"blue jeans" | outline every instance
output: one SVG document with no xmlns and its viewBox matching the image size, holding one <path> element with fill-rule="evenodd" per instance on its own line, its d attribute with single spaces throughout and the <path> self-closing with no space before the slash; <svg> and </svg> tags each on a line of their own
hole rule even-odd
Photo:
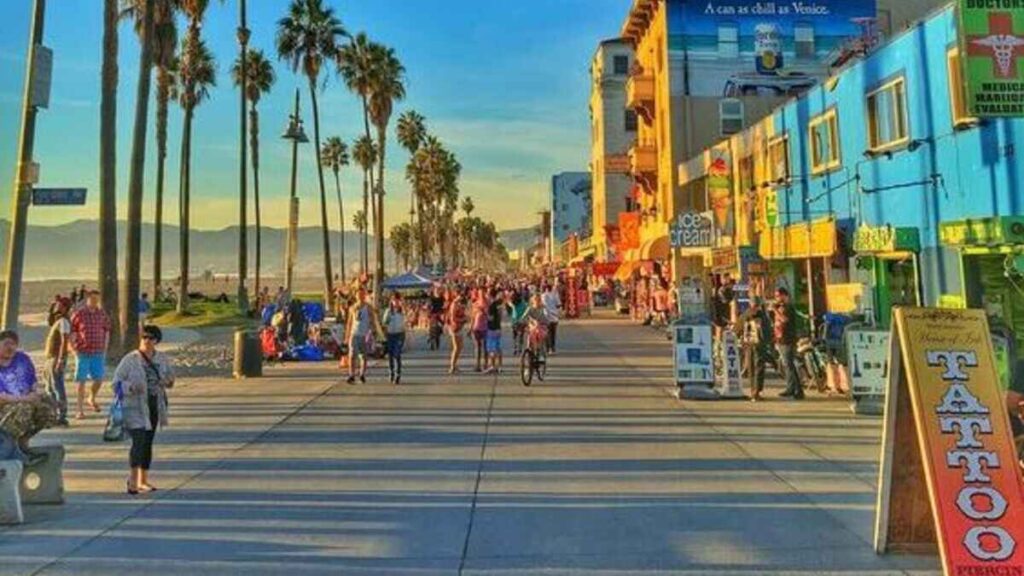
<svg viewBox="0 0 1024 576">
<path fill-rule="evenodd" d="M 786 385 L 786 393 L 797 398 L 803 397 L 804 393 L 800 381 L 798 369 L 796 365 L 796 354 L 794 345 L 784 344 L 777 344 L 776 347 L 778 351 L 783 369 Z"/>
<path fill-rule="evenodd" d="M 47 359 L 46 363 L 47 381 L 47 393 L 55 400 L 59 407 L 59 418 L 61 421 L 66 420 L 68 404 L 65 383 L 66 360 L 59 365 L 55 359 Z"/>
<path fill-rule="evenodd" d="M 389 372 L 392 379 L 401 377 L 402 373 L 402 351 L 404 347 L 405 339 L 405 333 L 399 333 L 397 334 L 387 334 L 386 341 L 386 349 L 389 361 Z"/>
</svg>

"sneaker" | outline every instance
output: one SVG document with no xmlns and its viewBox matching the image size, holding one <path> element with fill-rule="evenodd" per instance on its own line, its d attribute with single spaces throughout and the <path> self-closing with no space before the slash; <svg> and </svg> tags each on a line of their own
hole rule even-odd
<svg viewBox="0 0 1024 576">
<path fill-rule="evenodd" d="M 349 385 L 354 385 L 355 383 L 355 377 L 353 376 L 351 376 L 346 379 L 346 383 Z"/>
<path fill-rule="evenodd" d="M 400 375 L 396 377 L 395 377 L 393 381 L 393 384 L 396 385 L 400 385 L 401 381 L 401 377 Z"/>
<path fill-rule="evenodd" d="M 56 426 L 60 428 L 67 428 L 70 426 L 69 422 L 66 417 L 62 418 L 57 421 Z"/>
<path fill-rule="evenodd" d="M 366 384 L 366 377 L 364 376 L 360 376 L 359 379 L 361 384 Z"/>
</svg>

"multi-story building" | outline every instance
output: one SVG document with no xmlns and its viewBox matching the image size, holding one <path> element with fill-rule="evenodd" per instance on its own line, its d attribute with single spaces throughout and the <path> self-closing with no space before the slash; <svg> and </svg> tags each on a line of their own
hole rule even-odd
<svg viewBox="0 0 1024 576">
<path fill-rule="evenodd" d="M 973 118 L 967 110 L 955 7 L 947 6 L 893 39 L 744 131 L 703 151 L 679 167 L 681 181 L 696 181 L 720 166 L 732 197 L 727 216 L 735 220 L 735 250 L 720 248 L 711 257 L 722 273 L 737 275 L 769 292 L 777 285 L 787 286 L 812 318 L 826 312 L 858 312 L 885 328 L 894 305 L 984 308 L 1024 341 L 1024 176 L 1018 152 L 1024 149 L 1024 103 L 1018 94 L 997 101 L 1017 104 L 1017 118 Z M 1019 54 L 1001 64 L 994 48 L 989 54 L 972 44 L 970 69 L 976 73 L 1024 78 L 1024 56 Z M 993 24 L 1007 21 L 994 13 Z"/>
<path fill-rule="evenodd" d="M 551 198 L 551 262 L 562 261 L 561 247 L 571 239 L 589 238 L 591 234 L 591 175 L 586 172 L 563 172 L 552 177 Z"/>
<path fill-rule="evenodd" d="M 615 241 L 619 214 L 631 209 L 627 200 L 631 193 L 633 182 L 630 174 L 628 153 L 636 138 L 638 119 L 635 111 L 626 107 L 626 93 L 625 86 L 634 62 L 633 46 L 622 38 L 601 41 L 590 68 L 592 82 L 590 108 L 592 135 L 591 165 L 593 206 L 592 219 L 591 253 L 581 252 L 581 256 L 601 262 L 616 262 L 620 260 Z"/>
</svg>

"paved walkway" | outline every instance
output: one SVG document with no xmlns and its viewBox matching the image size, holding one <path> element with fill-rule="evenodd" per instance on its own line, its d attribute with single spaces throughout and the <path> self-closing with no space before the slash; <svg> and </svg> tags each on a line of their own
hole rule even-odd
<svg viewBox="0 0 1024 576">
<path fill-rule="evenodd" d="M 62 507 L 31 507 L 24 526 L 0 529 L 0 574 L 154 574 L 166 575 L 444 574 L 805 574 L 937 574 L 937 558 L 878 558 L 870 551 L 880 421 L 853 417 L 842 402 L 817 398 L 806 402 L 682 404 L 668 396 L 668 344 L 653 331 L 605 317 L 562 326 L 563 346 L 552 362 L 550 381 L 525 390 L 513 375 L 441 377 L 441 357 L 413 351 L 402 387 L 389 386 L 380 368 L 367 386 L 340 385 L 326 365 L 271 368 L 262 381 L 191 381 L 174 390 L 172 428 L 159 433 L 155 479 L 163 489 L 157 496 L 133 499 L 123 495 L 126 446 L 99 443 L 101 419 L 48 437 L 63 440 L 70 450 L 66 473 L 69 503 Z"/>
</svg>

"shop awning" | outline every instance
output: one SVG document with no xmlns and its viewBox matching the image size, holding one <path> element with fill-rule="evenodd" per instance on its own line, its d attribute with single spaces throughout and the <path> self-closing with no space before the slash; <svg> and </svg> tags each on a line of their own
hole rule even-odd
<svg viewBox="0 0 1024 576">
<path fill-rule="evenodd" d="M 782 260 L 832 257 L 836 251 L 837 230 L 836 221 L 830 218 L 826 219 L 795 224 L 782 228 L 774 228 L 761 234 L 759 249 L 760 256 L 767 260 Z"/>
<path fill-rule="evenodd" d="M 1024 217 L 1016 216 L 999 217 L 972 219 L 944 223 L 940 224 L 940 238 L 943 244 L 950 246 L 963 247 L 980 247 L 1024 244 Z"/>
<path fill-rule="evenodd" d="M 641 248 L 640 254 L 641 260 L 667 260 L 671 254 L 671 248 L 670 241 L 668 236 L 662 236 L 644 243 Z"/>
<path fill-rule="evenodd" d="M 614 276 L 614 279 L 621 282 L 625 282 L 631 279 L 633 275 L 640 266 L 642 264 L 638 261 L 628 261 L 622 263 L 619 267 Z"/>
</svg>

